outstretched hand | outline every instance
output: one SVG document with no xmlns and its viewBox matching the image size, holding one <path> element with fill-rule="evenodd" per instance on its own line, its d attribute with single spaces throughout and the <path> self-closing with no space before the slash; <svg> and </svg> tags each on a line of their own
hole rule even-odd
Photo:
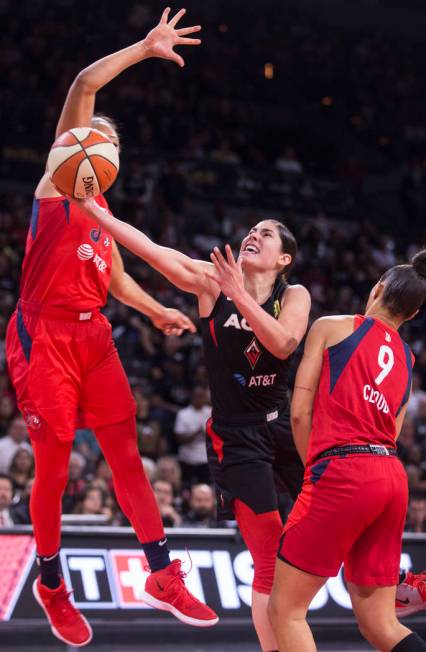
<svg viewBox="0 0 426 652">
<path fill-rule="evenodd" d="M 224 294 L 229 298 L 234 300 L 244 292 L 244 282 L 242 270 L 242 256 L 235 261 L 230 244 L 225 245 L 226 256 L 226 260 L 217 246 L 210 255 L 211 260 L 215 267 L 214 274 L 208 276 L 218 284 Z"/>
<path fill-rule="evenodd" d="M 154 325 L 166 335 L 181 335 L 186 330 L 192 333 L 196 333 L 196 328 L 193 322 L 184 314 L 178 310 L 170 308 L 164 308 L 163 313 L 158 317 L 152 319 Z"/>
<path fill-rule="evenodd" d="M 182 67 L 185 65 L 183 58 L 172 49 L 178 45 L 199 45 L 202 40 L 194 38 L 184 38 L 187 36 L 201 30 L 201 25 L 176 29 L 176 25 L 186 12 L 183 8 L 168 22 L 171 7 L 167 7 L 164 11 L 158 25 L 150 31 L 142 43 L 146 51 L 148 56 L 160 58 L 173 61 Z"/>
</svg>

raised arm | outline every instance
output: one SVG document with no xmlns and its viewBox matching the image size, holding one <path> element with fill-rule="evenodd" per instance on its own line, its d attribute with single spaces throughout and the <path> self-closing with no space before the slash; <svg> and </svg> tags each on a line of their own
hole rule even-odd
<svg viewBox="0 0 426 652">
<path fill-rule="evenodd" d="M 207 262 L 194 260 L 178 251 L 155 243 L 143 233 L 132 226 L 112 216 L 107 210 L 100 207 L 93 198 L 78 203 L 96 222 L 102 226 L 120 243 L 163 275 L 178 288 L 196 295 L 210 294 L 214 295 L 218 293 L 213 281 L 208 276 L 214 266 Z"/>
<path fill-rule="evenodd" d="M 226 244 L 226 260 L 217 247 L 211 257 L 215 265 L 214 278 L 225 295 L 230 297 L 250 325 L 256 336 L 269 352 L 280 359 L 286 359 L 293 353 L 304 336 L 307 328 L 311 302 L 309 293 L 302 285 L 293 286 L 287 289 L 278 319 L 267 313 L 251 296 L 245 289 L 241 265 L 241 258 L 235 262 L 230 246 Z"/>
<path fill-rule="evenodd" d="M 168 23 L 170 11 L 169 7 L 165 9 L 158 25 L 150 31 L 144 39 L 126 48 L 111 54 L 95 62 L 79 73 L 70 88 L 56 129 L 56 137 L 70 128 L 90 126 L 94 110 L 96 93 L 127 68 L 148 58 L 161 58 L 173 61 L 180 66 L 184 66 L 184 59 L 172 49 L 178 45 L 198 45 L 202 42 L 198 39 L 185 38 L 190 34 L 200 31 L 202 27 L 198 26 L 176 29 L 176 25 L 185 13 L 185 9 L 181 9 Z"/>
<path fill-rule="evenodd" d="M 188 329 L 191 333 L 197 331 L 192 321 L 185 315 L 178 310 L 165 307 L 144 291 L 125 270 L 121 256 L 115 243 L 113 243 L 113 259 L 111 280 L 109 290 L 112 295 L 121 302 L 131 307 L 148 316 L 156 327 L 163 331 L 167 335 L 180 335 L 183 331 Z"/>
<path fill-rule="evenodd" d="M 320 319 L 313 324 L 306 339 L 303 357 L 297 371 L 291 405 L 291 423 L 295 445 L 304 464 L 307 454 L 310 434 L 312 425 L 313 405 L 321 373 L 323 360 L 323 353 L 326 343 L 327 319 Z"/>
</svg>

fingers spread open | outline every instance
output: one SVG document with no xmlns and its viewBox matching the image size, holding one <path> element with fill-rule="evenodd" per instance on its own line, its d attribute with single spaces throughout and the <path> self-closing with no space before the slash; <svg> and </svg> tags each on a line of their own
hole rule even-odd
<svg viewBox="0 0 426 652">
<path fill-rule="evenodd" d="M 168 18 L 170 11 L 170 7 L 167 7 L 163 12 L 162 17 L 161 15 L 160 23 L 163 24 L 167 23 Z"/>
<path fill-rule="evenodd" d="M 176 45 L 197 45 L 201 44 L 201 39 L 185 38 L 179 38 L 176 43 Z"/>
<path fill-rule="evenodd" d="M 226 254 L 228 263 L 232 266 L 235 267 L 236 265 L 232 250 L 231 246 L 228 243 L 225 247 Z"/>
<path fill-rule="evenodd" d="M 168 24 L 172 27 L 176 27 L 175 26 L 184 15 L 186 13 L 186 9 L 180 9 L 177 14 L 172 18 Z"/>
<path fill-rule="evenodd" d="M 181 67 L 184 67 L 185 63 L 183 58 L 175 52 L 172 49 L 172 51 L 169 58 L 176 63 Z"/>
<path fill-rule="evenodd" d="M 176 30 L 176 34 L 180 37 L 186 36 L 193 33 L 198 32 L 202 29 L 200 25 L 189 27 L 178 29 Z"/>
</svg>

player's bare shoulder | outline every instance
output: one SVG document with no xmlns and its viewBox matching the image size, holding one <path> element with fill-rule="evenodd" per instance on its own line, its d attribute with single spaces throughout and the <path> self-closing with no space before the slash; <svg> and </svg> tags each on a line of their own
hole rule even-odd
<svg viewBox="0 0 426 652">
<path fill-rule="evenodd" d="M 282 305 L 291 301 L 295 300 L 299 300 L 301 299 L 311 301 L 310 294 L 306 287 L 300 284 L 293 285 L 288 285 L 285 290 L 283 294 L 282 301 Z"/>
<path fill-rule="evenodd" d="M 317 331 L 321 333 L 324 339 L 325 345 L 327 348 L 336 344 L 352 334 L 354 329 L 354 315 L 331 315 L 322 317 L 316 320 L 313 325 Z"/>
</svg>

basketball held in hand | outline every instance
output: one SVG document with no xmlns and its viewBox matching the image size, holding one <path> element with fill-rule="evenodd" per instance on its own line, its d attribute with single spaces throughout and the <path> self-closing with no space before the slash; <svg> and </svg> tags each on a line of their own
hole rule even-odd
<svg viewBox="0 0 426 652">
<path fill-rule="evenodd" d="M 90 128 L 73 128 L 60 135 L 53 144 L 48 157 L 47 166 L 51 181 L 60 193 L 78 199 L 86 199 L 103 193 L 115 182 L 119 169 L 119 158 L 118 149 L 104 133 L 96 129 Z"/>
</svg>

